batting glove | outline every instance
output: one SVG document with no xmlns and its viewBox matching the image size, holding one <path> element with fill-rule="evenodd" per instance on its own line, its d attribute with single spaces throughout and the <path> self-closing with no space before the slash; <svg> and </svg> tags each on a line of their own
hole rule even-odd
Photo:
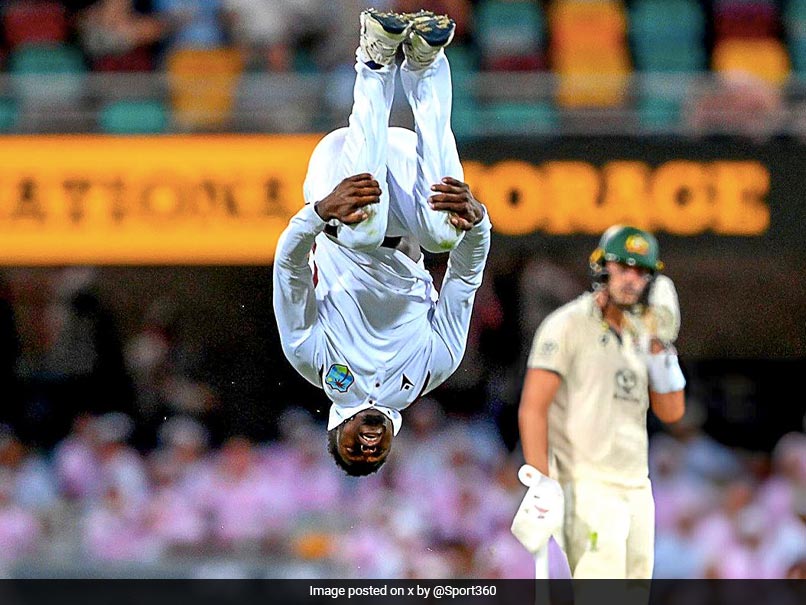
<svg viewBox="0 0 806 605">
<path fill-rule="evenodd" d="M 528 464 L 524 464 L 520 469 L 518 475 L 519 479 L 528 489 L 514 518 L 511 527 L 512 533 L 531 554 L 536 555 L 539 550 L 547 544 L 551 536 L 556 533 L 562 528 L 564 514 L 564 500 L 562 488 L 558 482 L 544 475 Z"/>
</svg>

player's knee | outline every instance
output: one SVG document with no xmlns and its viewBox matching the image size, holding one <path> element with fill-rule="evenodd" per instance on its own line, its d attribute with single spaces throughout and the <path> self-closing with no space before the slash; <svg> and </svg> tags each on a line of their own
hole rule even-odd
<svg viewBox="0 0 806 605">
<path fill-rule="evenodd" d="M 442 253 L 451 251 L 456 247 L 464 236 L 464 232 L 447 223 L 440 225 L 435 228 L 431 227 L 419 236 L 420 244 L 427 251 L 433 253 Z"/>
<path fill-rule="evenodd" d="M 351 249 L 366 252 L 376 250 L 382 245 L 385 235 L 385 225 L 383 230 L 378 226 L 370 226 L 361 224 L 355 227 L 345 225 L 341 226 L 338 235 L 339 243 Z"/>
</svg>

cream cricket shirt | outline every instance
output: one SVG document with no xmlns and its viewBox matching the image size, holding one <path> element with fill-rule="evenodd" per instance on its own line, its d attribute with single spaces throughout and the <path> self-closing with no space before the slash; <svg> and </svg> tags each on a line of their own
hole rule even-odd
<svg viewBox="0 0 806 605">
<path fill-rule="evenodd" d="M 647 368 L 636 337 L 626 330 L 618 337 L 604 321 L 592 293 L 586 293 L 555 311 L 544 320 L 536 333 L 528 361 L 529 368 L 540 368 L 554 371 L 562 377 L 561 385 L 549 410 L 549 458 L 552 476 L 560 482 L 586 478 L 600 480 L 626 486 L 646 485 L 648 477 L 648 439 L 646 427 L 646 416 L 649 403 Z"/>
</svg>

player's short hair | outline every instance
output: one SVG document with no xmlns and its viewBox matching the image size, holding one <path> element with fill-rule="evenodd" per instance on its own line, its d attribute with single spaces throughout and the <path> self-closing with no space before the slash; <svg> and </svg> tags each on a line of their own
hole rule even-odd
<svg viewBox="0 0 806 605">
<path fill-rule="evenodd" d="M 376 462 L 361 462 L 349 463 L 343 459 L 338 449 L 338 433 L 339 427 L 328 430 L 328 450 L 334 459 L 337 466 L 350 476 L 366 476 L 375 473 L 385 463 L 388 456 L 383 458 Z"/>
</svg>

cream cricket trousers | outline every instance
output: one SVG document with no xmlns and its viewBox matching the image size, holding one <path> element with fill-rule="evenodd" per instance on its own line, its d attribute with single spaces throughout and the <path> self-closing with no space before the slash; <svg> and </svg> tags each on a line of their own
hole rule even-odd
<svg viewBox="0 0 806 605">
<path fill-rule="evenodd" d="M 654 536 L 655 520 L 654 501 L 649 480 L 642 487 L 628 488 L 592 480 L 580 480 L 563 484 L 565 499 L 565 515 L 562 545 L 566 553 L 573 578 L 578 579 L 596 578 L 607 579 L 651 579 L 654 560 Z"/>
<path fill-rule="evenodd" d="M 338 242 L 352 249 L 368 251 L 378 248 L 386 236 L 415 236 L 422 247 L 431 252 L 444 252 L 454 249 L 465 234 L 450 224 L 450 213 L 432 210 L 428 205 L 428 197 L 433 193 L 430 188 L 446 176 L 465 180 L 450 124 L 452 97 L 451 75 L 447 58 L 441 51 L 433 64 L 420 72 L 409 70 L 405 61 L 400 71 L 403 89 L 414 116 L 415 130 L 388 127 L 394 92 L 397 66 L 393 65 L 374 70 L 357 60 L 353 105 L 348 126 L 331 132 L 322 139 L 311 156 L 303 188 L 305 203 L 315 203 L 329 194 L 342 179 L 357 174 L 370 172 L 379 183 L 382 190 L 380 203 L 366 207 L 369 218 L 355 226 L 336 223 Z"/>
</svg>

